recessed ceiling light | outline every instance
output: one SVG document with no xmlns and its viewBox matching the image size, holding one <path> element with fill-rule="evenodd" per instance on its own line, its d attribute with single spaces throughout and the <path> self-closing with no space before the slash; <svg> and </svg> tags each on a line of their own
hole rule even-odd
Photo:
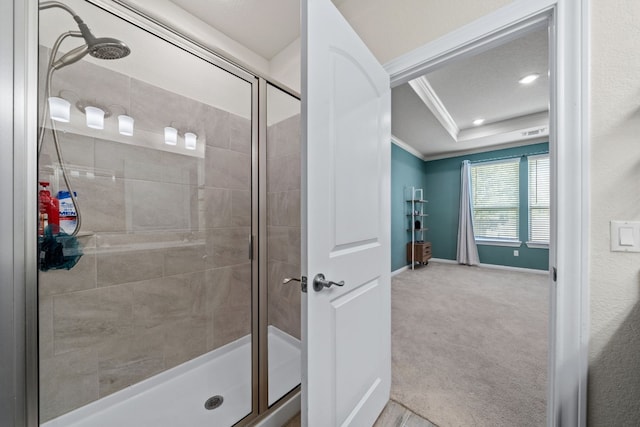
<svg viewBox="0 0 640 427">
<path fill-rule="evenodd" d="M 523 77 L 519 80 L 520 85 L 521 84 L 529 84 L 533 82 L 539 78 L 540 74 L 538 73 L 533 73 Z"/>
<path fill-rule="evenodd" d="M 472 122 L 474 126 L 478 126 L 483 124 L 485 120 L 485 119 L 480 118 L 478 119 L 477 119 Z"/>
</svg>

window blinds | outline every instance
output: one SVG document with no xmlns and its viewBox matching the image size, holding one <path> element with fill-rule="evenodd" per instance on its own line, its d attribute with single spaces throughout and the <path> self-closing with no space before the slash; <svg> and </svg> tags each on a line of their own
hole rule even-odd
<svg viewBox="0 0 640 427">
<path fill-rule="evenodd" d="M 471 169 L 473 213 L 473 222 L 476 239 L 507 240 L 518 240 L 519 236 L 519 168 L 520 158 L 511 159 L 482 163 L 472 164 Z"/>
<path fill-rule="evenodd" d="M 528 170 L 529 182 L 528 186 L 529 196 L 529 241 L 533 243 L 539 243 L 548 244 L 550 233 L 550 169 L 549 154 L 537 156 L 530 156 L 528 159 Z"/>
</svg>

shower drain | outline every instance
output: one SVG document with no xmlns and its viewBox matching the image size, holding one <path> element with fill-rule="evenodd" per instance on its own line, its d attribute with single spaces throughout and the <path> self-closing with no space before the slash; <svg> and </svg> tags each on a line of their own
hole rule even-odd
<svg viewBox="0 0 640 427">
<path fill-rule="evenodd" d="M 218 395 L 211 397 L 205 401 L 204 405 L 205 409 L 210 410 L 216 409 L 222 405 L 224 399 L 221 395 Z"/>
</svg>

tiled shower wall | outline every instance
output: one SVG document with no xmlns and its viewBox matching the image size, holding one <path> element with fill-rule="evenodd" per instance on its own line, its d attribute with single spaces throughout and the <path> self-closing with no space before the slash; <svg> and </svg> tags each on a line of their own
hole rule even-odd
<svg viewBox="0 0 640 427">
<path fill-rule="evenodd" d="M 39 281 L 41 421 L 46 421 L 249 334 L 251 322 L 251 267 L 247 254 L 247 239 L 251 231 L 251 129 L 249 120 L 115 72 L 82 61 L 57 72 L 54 81 L 54 95 L 64 89 L 83 99 L 124 106 L 137 122 L 134 136 L 123 142 L 118 134 L 112 137 L 60 131 L 62 149 L 81 208 L 83 223 L 80 240 L 85 254 L 73 269 L 40 272 Z M 197 134 L 199 144 L 206 144 L 198 153 L 174 153 L 145 147 L 140 135 L 160 131 L 174 121 Z M 65 189 L 58 174 L 51 136 L 48 131 L 39 166 L 41 180 L 52 180 L 55 190 Z M 46 50 L 41 49 L 42 62 L 48 58 Z"/>
<path fill-rule="evenodd" d="M 294 282 L 285 285 L 281 283 L 285 277 L 300 277 L 301 234 L 300 221 L 301 208 L 300 201 L 301 172 L 300 167 L 300 115 L 296 115 L 268 127 L 267 138 L 268 246 L 269 283 L 268 287 L 269 307 L 269 324 L 274 326 L 300 340 L 301 315 L 300 308 L 300 283 Z"/>
</svg>

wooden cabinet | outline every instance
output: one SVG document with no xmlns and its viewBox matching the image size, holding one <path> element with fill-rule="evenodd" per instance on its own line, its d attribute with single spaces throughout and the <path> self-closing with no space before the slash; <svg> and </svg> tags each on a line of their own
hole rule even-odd
<svg viewBox="0 0 640 427">
<path fill-rule="evenodd" d="M 413 242 L 413 253 L 412 250 L 412 243 L 408 242 L 406 247 L 407 251 L 407 262 L 409 263 L 413 262 L 423 264 L 428 264 L 428 260 L 432 258 L 431 242 Z"/>
</svg>

